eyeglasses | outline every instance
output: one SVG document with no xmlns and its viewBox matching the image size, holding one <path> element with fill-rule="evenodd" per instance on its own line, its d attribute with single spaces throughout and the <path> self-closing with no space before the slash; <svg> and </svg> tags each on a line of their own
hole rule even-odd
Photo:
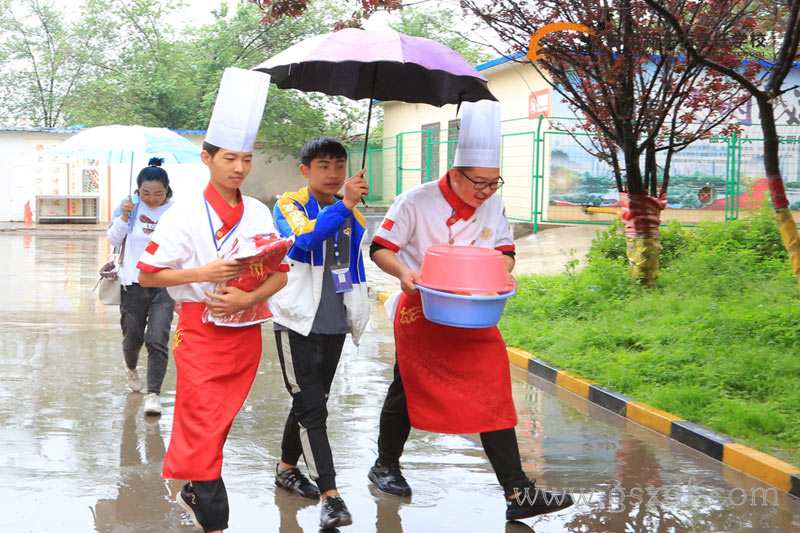
<svg viewBox="0 0 800 533">
<path fill-rule="evenodd" d="M 482 182 L 476 181 L 468 176 L 465 172 L 458 170 L 462 175 L 471 182 L 472 182 L 476 190 L 484 190 L 488 187 L 490 190 L 495 191 L 501 187 L 504 183 L 503 179 L 500 176 L 496 181 L 490 182 Z"/>
</svg>

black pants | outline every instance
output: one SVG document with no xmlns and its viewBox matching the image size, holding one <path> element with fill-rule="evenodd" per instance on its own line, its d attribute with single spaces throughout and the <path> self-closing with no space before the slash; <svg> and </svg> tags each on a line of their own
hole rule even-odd
<svg viewBox="0 0 800 533">
<path fill-rule="evenodd" d="M 325 335 L 312 333 L 305 337 L 291 330 L 275 331 L 279 357 L 286 386 L 292 397 L 292 407 L 287 418 L 283 436 L 281 461 L 291 465 L 297 464 L 299 457 L 303 455 L 311 477 L 323 493 L 336 488 L 333 460 L 327 433 L 327 401 L 346 335 Z"/>
<path fill-rule="evenodd" d="M 203 526 L 204 531 L 207 532 L 227 529 L 229 516 L 229 504 L 225 485 L 221 477 L 217 479 L 208 481 L 193 481 L 189 483 L 190 487 L 190 491 L 196 495 L 199 508 L 199 512 L 196 512 L 197 518 Z"/>
<path fill-rule="evenodd" d="M 121 290 L 120 320 L 123 336 L 122 344 L 125 363 L 129 369 L 136 369 L 142 344 L 146 346 L 148 352 L 147 373 L 147 392 L 160 394 L 161 388 L 167 368 L 169 348 L 169 336 L 175 303 L 165 288 L 147 287 L 134 283 Z"/>
<path fill-rule="evenodd" d="M 411 428 L 407 407 L 404 388 L 397 363 L 394 367 L 394 378 L 388 390 L 380 416 L 380 426 L 378 442 L 378 463 L 386 467 L 398 463 Z M 514 494 L 514 488 L 524 486 L 527 481 L 527 477 L 522 469 L 518 445 L 514 428 L 480 433 L 481 443 L 501 485 L 507 495 Z"/>
</svg>

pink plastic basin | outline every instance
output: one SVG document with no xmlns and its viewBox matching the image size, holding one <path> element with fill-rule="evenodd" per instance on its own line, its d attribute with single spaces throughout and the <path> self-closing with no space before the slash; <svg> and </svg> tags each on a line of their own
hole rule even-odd
<svg viewBox="0 0 800 533">
<path fill-rule="evenodd" d="M 421 285 L 438 290 L 451 291 L 464 291 L 476 293 L 494 292 L 499 293 L 511 290 L 513 286 L 509 284 L 502 253 L 496 250 L 478 247 L 438 245 L 429 247 L 424 256 L 420 273 Z"/>
</svg>

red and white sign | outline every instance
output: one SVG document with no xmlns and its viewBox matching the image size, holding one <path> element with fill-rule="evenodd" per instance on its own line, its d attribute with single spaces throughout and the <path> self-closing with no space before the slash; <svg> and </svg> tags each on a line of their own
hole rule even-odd
<svg viewBox="0 0 800 533">
<path fill-rule="evenodd" d="M 531 92 L 529 99 L 529 119 L 533 120 L 537 118 L 541 115 L 548 116 L 550 115 L 550 107 L 552 90 L 548 88 L 542 90 Z"/>
</svg>

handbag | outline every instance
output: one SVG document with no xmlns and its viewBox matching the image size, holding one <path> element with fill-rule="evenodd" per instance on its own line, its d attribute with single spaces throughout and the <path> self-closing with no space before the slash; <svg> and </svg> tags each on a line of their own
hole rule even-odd
<svg viewBox="0 0 800 533">
<path fill-rule="evenodd" d="M 99 278 L 93 290 L 98 290 L 98 295 L 100 303 L 104 305 L 112 306 L 121 304 L 121 283 L 119 277 L 119 271 L 121 267 L 123 259 L 125 246 L 126 236 L 121 245 L 121 252 L 117 253 L 117 248 L 114 249 L 111 260 L 102 266 L 99 271 Z"/>
</svg>

